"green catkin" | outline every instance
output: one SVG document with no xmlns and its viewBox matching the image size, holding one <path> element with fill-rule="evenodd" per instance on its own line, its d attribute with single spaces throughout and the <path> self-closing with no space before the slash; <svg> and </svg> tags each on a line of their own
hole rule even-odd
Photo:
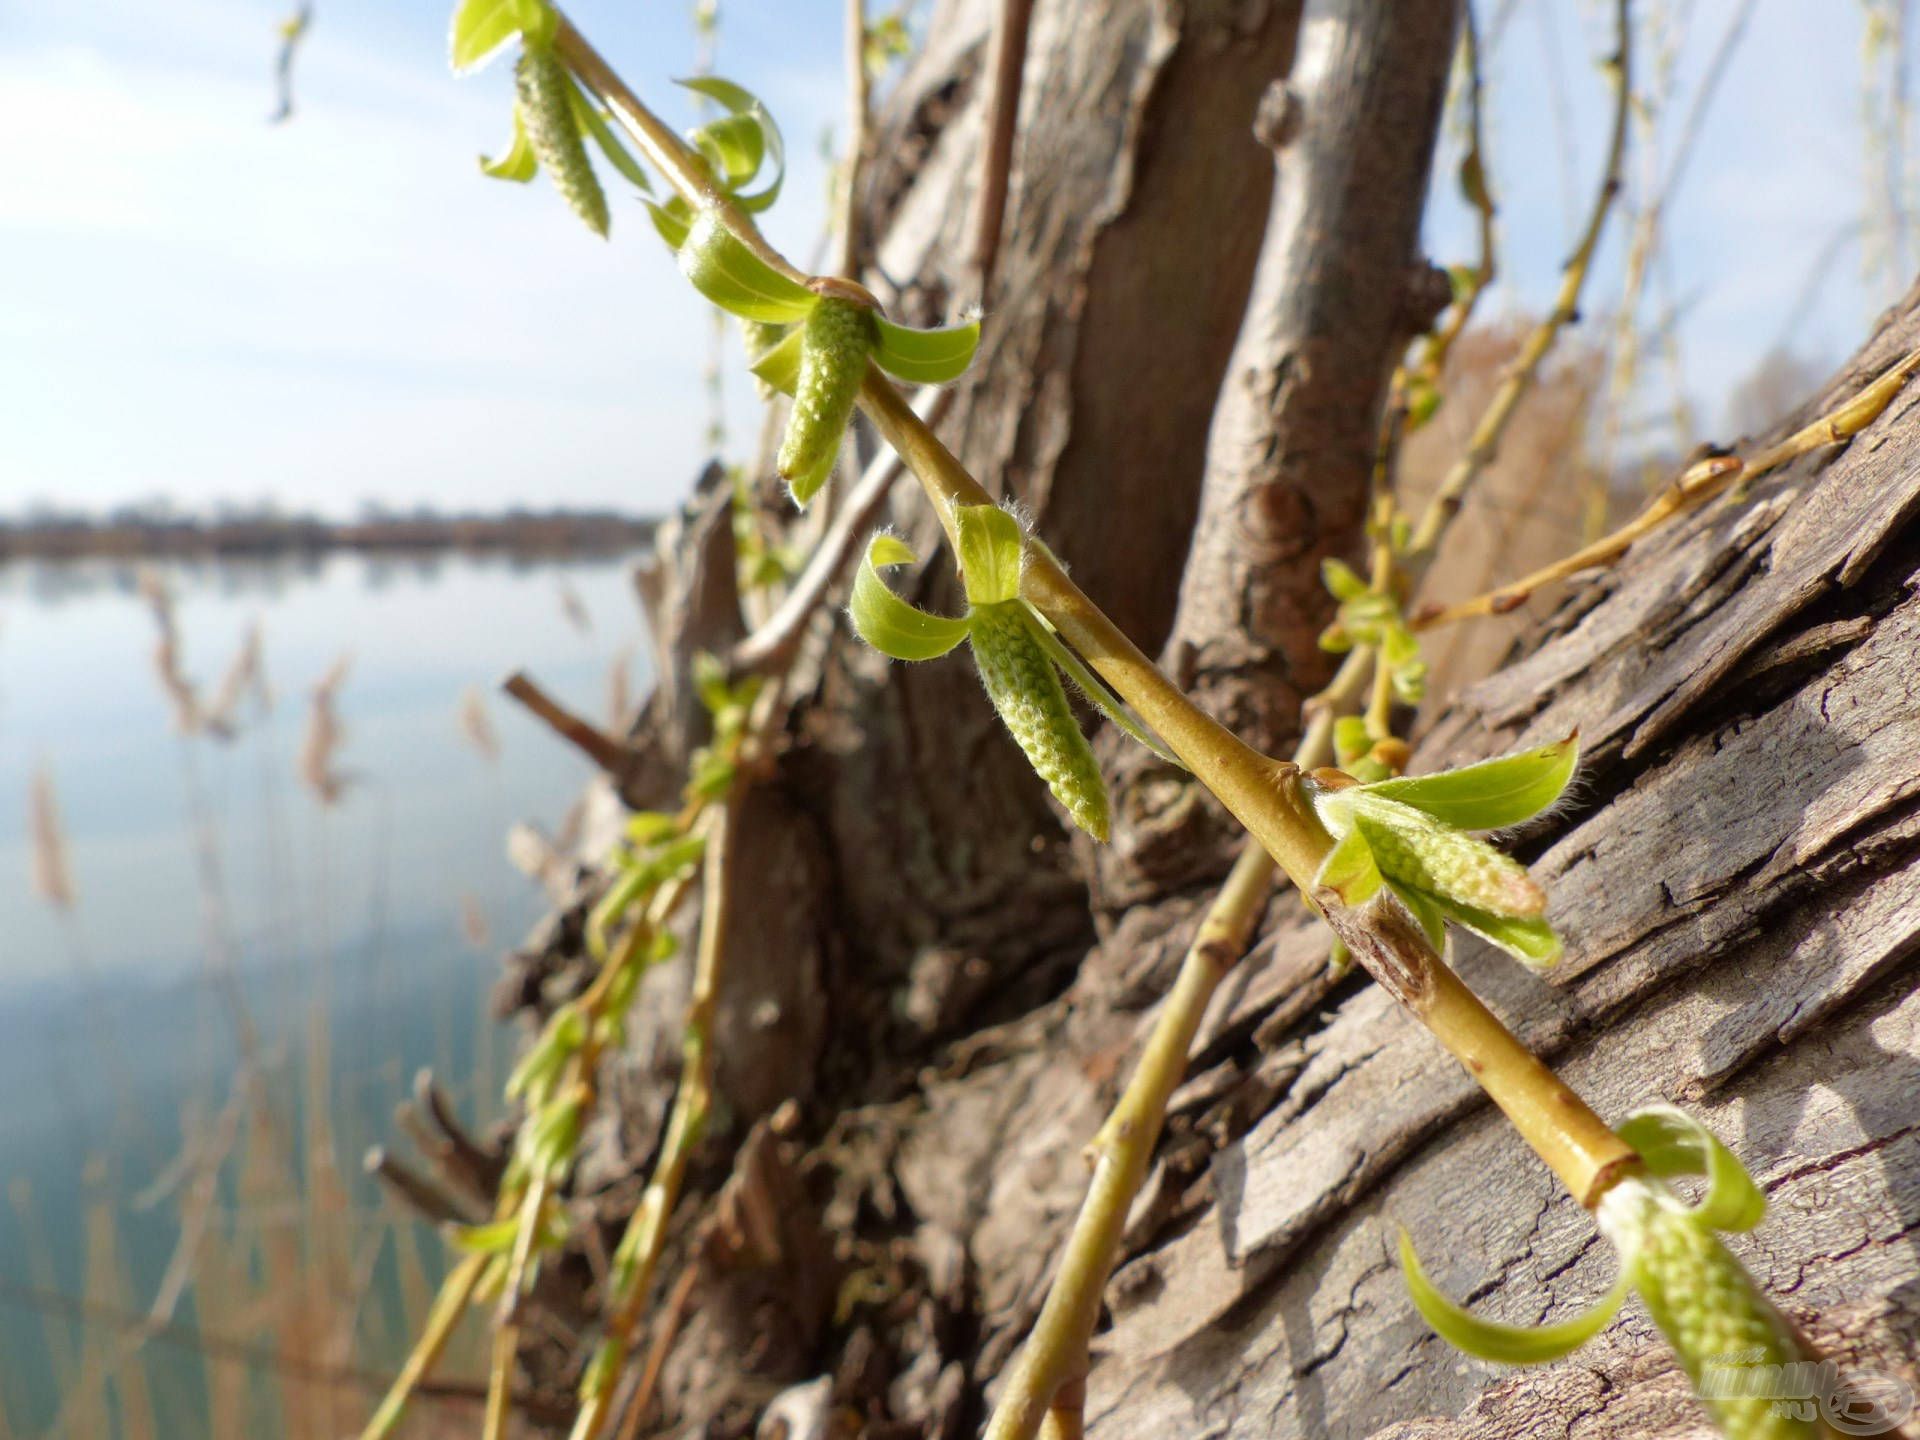
<svg viewBox="0 0 1920 1440">
<path fill-rule="evenodd" d="M 1794 1414 L 1795 1397 L 1784 1393 L 1780 1382 L 1803 1357 L 1784 1323 L 1716 1233 L 1677 1203 L 1647 1194 L 1633 1205 L 1629 1246 L 1633 1278 L 1651 1316 L 1667 1340 L 1726 1440 L 1808 1440 L 1816 1433 L 1814 1422 Z"/>
<path fill-rule="evenodd" d="M 871 309 L 856 301 L 827 294 L 812 308 L 804 322 L 792 412 L 777 458 L 777 471 L 788 483 L 797 503 L 805 505 L 829 477 L 855 404 L 868 359 L 878 341 L 878 329 Z"/>
<path fill-rule="evenodd" d="M 538 163 L 574 212 L 598 235 L 606 238 L 610 226 L 606 195 L 592 167 L 572 106 L 572 82 L 564 67 L 550 49 L 529 44 L 516 66 L 516 87 L 522 122 Z"/>
<path fill-rule="evenodd" d="M 974 607 L 970 639 L 982 681 L 999 715 L 1036 770 L 1079 827 L 1101 842 L 1108 840 L 1110 803 L 1100 769 L 1073 713 L 1053 663 L 1034 638 L 1018 601 Z"/>
</svg>

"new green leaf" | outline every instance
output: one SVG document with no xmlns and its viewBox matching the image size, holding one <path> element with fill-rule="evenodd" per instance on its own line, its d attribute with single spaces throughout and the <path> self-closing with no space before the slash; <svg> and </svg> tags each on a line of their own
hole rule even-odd
<svg viewBox="0 0 1920 1440">
<path fill-rule="evenodd" d="M 591 136 L 602 152 L 619 173 L 642 192 L 651 193 L 652 187 L 649 177 L 612 130 L 603 113 L 588 96 L 582 93 L 577 84 L 571 87 L 570 97 L 576 120 L 583 133 Z"/>
<path fill-rule="evenodd" d="M 778 197 L 784 182 L 786 168 L 783 136 L 771 113 L 757 97 L 739 85 L 719 77 L 703 76 L 677 81 L 682 86 L 717 102 L 733 117 L 749 122 L 759 130 L 758 156 L 749 170 L 730 182 L 730 187 L 746 184 L 763 167 L 770 169 L 771 177 L 761 189 L 749 194 L 735 193 L 735 201 L 750 213 L 758 213 L 770 207 Z"/>
<path fill-rule="evenodd" d="M 974 505 L 955 508 L 958 559 L 968 599 L 974 605 L 998 604 L 1018 598 L 1023 557 L 1023 540 L 1019 523 L 1010 513 L 994 505 Z"/>
<path fill-rule="evenodd" d="M 910 384 L 933 385 L 949 383 L 965 371 L 972 360 L 980 340 L 981 326 L 977 320 L 951 327 L 923 330 L 902 326 L 878 316 L 880 338 L 875 359 L 889 374 Z"/>
<path fill-rule="evenodd" d="M 779 272 L 730 232 L 718 215 L 710 211 L 700 214 L 679 248 L 679 266 L 698 291 L 718 307 L 748 319 L 785 324 L 800 321 L 814 309 L 819 297 L 800 283 Z"/>
<path fill-rule="evenodd" d="M 1411 806 L 1456 829 L 1475 831 L 1495 830 L 1522 823 L 1554 805 L 1572 779 L 1579 758 L 1577 733 L 1557 743 L 1468 766 L 1427 775 L 1386 780 L 1367 787 L 1369 793 Z"/>
<path fill-rule="evenodd" d="M 1599 1333 L 1616 1314 L 1628 1290 L 1624 1274 L 1595 1306 L 1575 1319 L 1550 1325 L 1518 1326 L 1481 1319 L 1440 1292 L 1426 1276 L 1409 1235 L 1402 1229 L 1398 1251 L 1412 1303 L 1438 1335 L 1462 1351 L 1482 1359 L 1508 1364 L 1540 1364 L 1564 1357 Z"/>
<path fill-rule="evenodd" d="M 1333 889 L 1348 907 L 1360 904 L 1375 895 L 1382 883 L 1382 877 L 1371 850 L 1357 826 L 1337 843 L 1328 854 L 1315 880 L 1315 890 L 1325 887 Z"/>
<path fill-rule="evenodd" d="M 530 182 L 537 172 L 537 159 L 525 129 L 520 109 L 516 103 L 513 110 L 513 130 L 509 148 L 497 161 L 481 155 L 479 162 L 482 173 L 490 177 L 518 183 Z"/>
<path fill-rule="evenodd" d="M 450 61 L 455 74 L 467 74 L 486 64 L 524 32 L 537 44 L 549 44 L 559 17 L 543 0 L 461 0 L 454 13 L 450 29 Z"/>
<path fill-rule="evenodd" d="M 1420 910 L 1412 903 L 1416 897 L 1435 912 L 1481 938 L 1531 968 L 1546 969 L 1556 963 L 1562 954 L 1563 946 L 1559 936 L 1544 918 L 1502 915 L 1471 906 L 1444 895 L 1422 892 L 1398 891 L 1419 916 Z"/>
<path fill-rule="evenodd" d="M 855 580 L 848 611 L 858 634 L 875 649 L 895 660 L 920 661 L 937 658 L 953 650 L 969 633 L 968 621 L 931 614 L 895 596 L 878 573 L 880 567 L 912 563 L 916 558 L 911 549 L 895 536 L 880 533 L 872 537 Z"/>
<path fill-rule="evenodd" d="M 1692 1213 L 1700 1223 L 1719 1231 L 1744 1231 L 1752 1229 L 1764 1216 L 1767 1200 L 1740 1161 L 1705 1126 L 1684 1111 L 1669 1105 L 1655 1105 L 1637 1111 L 1616 1128 L 1616 1133 L 1639 1152 L 1652 1174 L 1663 1179 L 1678 1176 L 1701 1176 L 1707 1180 L 1707 1191 Z"/>
</svg>

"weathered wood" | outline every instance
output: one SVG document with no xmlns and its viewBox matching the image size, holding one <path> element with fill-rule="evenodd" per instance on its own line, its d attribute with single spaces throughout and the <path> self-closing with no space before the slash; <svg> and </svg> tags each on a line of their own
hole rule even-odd
<svg viewBox="0 0 1920 1440">
<path fill-rule="evenodd" d="M 1414 3 L 1308 4 L 1293 66 L 1264 90 L 1253 133 L 1273 154 L 1275 174 L 1259 259 L 1210 426 L 1201 494 L 1164 663 L 1201 703 L 1254 746 L 1279 755 L 1298 734 L 1302 701 L 1325 683 L 1330 659 L 1316 643 L 1333 610 L 1319 572 L 1324 557 L 1358 560 L 1380 415 L 1390 370 L 1448 295 L 1444 280 L 1434 301 L 1431 267 L 1417 259 L 1418 234 L 1458 18 L 1455 0 Z M 1224 872 L 1239 841 L 1238 826 L 1194 784 L 1113 734 L 1106 752 L 1119 795 L 1113 845 L 1101 855 L 1101 902 L 1117 909 Z"/>
<path fill-rule="evenodd" d="M 1477 945 L 1458 946 L 1462 972 L 1609 1117 L 1662 1098 L 1697 1104 L 1772 1193 L 1774 1214 L 1751 1242 L 1763 1279 L 1816 1340 L 1892 1374 L 1914 1353 L 1920 1222 L 1915 1080 L 1920 1079 L 1920 865 L 1920 536 L 1911 520 L 1920 434 L 1906 399 L 1836 459 L 1809 457 L 1743 505 L 1728 502 L 1656 538 L 1566 608 L 1579 618 L 1437 721 L 1414 764 L 1426 768 L 1581 729 L 1590 744 L 1579 805 L 1530 839 L 1570 954 L 1552 981 L 1535 980 Z M 1460 1072 L 1373 989 L 1361 989 L 1318 1024 L 1261 1038 L 1302 1045 L 1304 1064 L 1281 1103 L 1211 1164 L 1212 1205 L 1188 1229 L 1117 1277 L 1093 1434 L 1356 1434 L 1424 1414 L 1456 1415 L 1472 1434 L 1533 1434 L 1545 1415 L 1588 1413 L 1588 1434 L 1689 1420 L 1693 1412 L 1640 1315 L 1614 1328 L 1597 1351 L 1541 1372 L 1507 1376 L 1460 1362 L 1413 1315 L 1391 1256 L 1391 1218 L 1410 1225 L 1445 1285 L 1506 1319 L 1566 1316 L 1605 1286 L 1606 1248 Z M 1920 337 L 1912 305 L 1823 396 L 1841 395 Z M 1649 1386 L 1606 1378 L 1626 1372 L 1668 1376 Z M 1244 1014 L 1219 1020 L 1225 1032 L 1260 1023 Z"/>
</svg>

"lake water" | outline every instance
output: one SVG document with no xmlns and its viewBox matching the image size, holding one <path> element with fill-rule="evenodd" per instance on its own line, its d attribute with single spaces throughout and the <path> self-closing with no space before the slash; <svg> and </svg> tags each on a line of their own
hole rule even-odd
<svg viewBox="0 0 1920 1440">
<path fill-rule="evenodd" d="M 484 1013 L 498 961 L 542 909 L 537 888 L 506 861 L 505 832 L 522 818 L 554 832 L 590 774 L 589 765 L 494 691 L 506 671 L 524 667 L 565 704 L 602 719 L 621 656 L 644 689 L 644 636 L 625 561 L 333 558 L 154 567 L 173 612 L 178 670 L 207 699 L 255 624 L 266 682 L 236 705 L 232 738 L 182 734 L 157 668 L 153 584 L 118 566 L 0 567 L 0 1095 L 0 1422 L 0 1435 L 332 1435 L 358 1424 L 378 1375 L 394 1369 L 438 1263 L 436 1242 L 396 1219 L 358 1170 L 366 1145 L 391 1138 L 393 1108 L 419 1065 L 433 1065 L 471 1119 L 490 1116 L 513 1037 Z M 330 768 L 346 783 L 330 806 L 299 775 L 312 689 L 344 659 L 335 704 L 342 735 Z M 72 904 L 57 906 L 35 887 L 35 789 L 51 794 L 64 836 Z M 200 1175 L 212 1176 L 198 1246 L 177 1246 Z M 188 1283 L 158 1320 L 143 1325 L 173 1262 Z M 319 1381 L 289 1358 L 302 1337 L 326 1362 Z M 469 692 L 478 692 L 497 753 L 477 744 Z M 258 1030 L 251 1067 L 239 1065 L 241 1023 Z M 296 1316 L 285 1293 L 296 1270 L 307 1293 Z M 231 1107 L 242 1074 L 256 1083 Z"/>
</svg>

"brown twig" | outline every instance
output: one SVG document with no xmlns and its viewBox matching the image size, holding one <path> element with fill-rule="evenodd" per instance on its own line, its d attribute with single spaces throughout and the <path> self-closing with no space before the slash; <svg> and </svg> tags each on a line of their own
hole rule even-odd
<svg viewBox="0 0 1920 1440">
<path fill-rule="evenodd" d="M 846 0 L 845 39 L 848 132 L 842 180 L 839 225 L 840 249 L 835 274 L 849 279 L 858 280 L 863 252 L 859 186 L 868 138 L 870 107 L 870 84 L 866 58 L 867 27 L 864 0 Z"/>
<path fill-rule="evenodd" d="M 562 738 L 580 750 L 601 769 L 617 774 L 623 769 L 629 756 L 628 747 L 554 699 L 524 672 L 516 671 L 501 684 L 503 692 L 518 701 Z"/>
<path fill-rule="evenodd" d="M 995 273 L 1008 196 L 1033 5 L 1033 0 L 1002 0 L 994 35 L 986 135 L 983 145 L 971 266 L 981 301 L 985 299 Z"/>
<path fill-rule="evenodd" d="M 704 1267 L 704 1250 L 702 1246 L 684 1266 L 664 1306 L 637 1386 L 628 1404 L 619 1434 L 619 1440 L 636 1440 L 642 1419 L 650 1405 L 666 1360 L 676 1339 Z"/>
</svg>

